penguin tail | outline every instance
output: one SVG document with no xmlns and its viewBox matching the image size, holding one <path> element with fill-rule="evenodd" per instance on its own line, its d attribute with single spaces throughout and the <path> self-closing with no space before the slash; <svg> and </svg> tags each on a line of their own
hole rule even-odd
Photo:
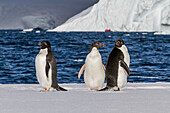
<svg viewBox="0 0 170 113">
<path fill-rule="evenodd" d="M 107 87 L 104 88 L 97 91 L 108 91 L 110 89 Z"/>
<path fill-rule="evenodd" d="M 69 91 L 59 86 L 55 89 L 58 91 Z"/>
<path fill-rule="evenodd" d="M 120 91 L 120 88 L 116 87 L 110 87 L 106 86 L 106 87 L 98 91 L 108 91 L 109 90 Z"/>
</svg>

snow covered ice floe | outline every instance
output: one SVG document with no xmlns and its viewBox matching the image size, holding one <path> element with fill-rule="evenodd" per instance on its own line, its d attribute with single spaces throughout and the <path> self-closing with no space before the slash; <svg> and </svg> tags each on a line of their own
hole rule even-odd
<svg viewBox="0 0 170 113">
<path fill-rule="evenodd" d="M 65 92 L 59 91 L 46 92 L 46 93 L 39 92 L 42 88 L 37 84 L 0 84 L 0 112 L 3 113 L 59 113 L 115 113 L 169 113 L 170 98 L 169 93 L 170 95 L 170 83 L 128 83 L 124 89 L 125 91 L 118 92 L 114 91 L 105 91 L 101 92 L 97 91 L 89 91 L 85 85 L 86 84 L 59 84 L 70 91 Z"/>
<path fill-rule="evenodd" d="M 103 31 L 107 28 L 109 28 L 113 31 L 153 31 L 170 33 L 170 0 L 99 0 L 99 2 L 94 5 L 81 13 L 71 18 L 66 22 L 60 26 L 56 27 L 53 31 Z"/>
<path fill-rule="evenodd" d="M 33 28 L 29 28 L 31 29 L 23 29 L 22 33 L 30 32 L 33 31 Z"/>
<path fill-rule="evenodd" d="M 83 59 L 76 59 L 73 61 L 78 62 L 83 62 Z"/>
</svg>

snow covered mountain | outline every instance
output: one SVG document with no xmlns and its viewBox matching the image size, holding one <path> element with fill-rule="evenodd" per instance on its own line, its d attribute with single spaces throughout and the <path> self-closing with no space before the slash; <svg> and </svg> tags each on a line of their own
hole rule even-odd
<svg viewBox="0 0 170 113">
<path fill-rule="evenodd" d="M 22 29 L 35 28 L 37 27 L 45 29 L 52 29 L 62 24 L 70 18 L 75 15 L 98 2 L 98 0 L 0 0 L 0 29 Z"/>
<path fill-rule="evenodd" d="M 83 11 L 79 14 L 71 18 L 66 22 L 62 25 L 57 27 L 52 31 L 103 31 L 107 28 L 109 28 L 113 31 L 151 31 L 166 32 L 170 32 L 170 0 L 100 0 L 100 1 L 91 7 Z"/>
</svg>

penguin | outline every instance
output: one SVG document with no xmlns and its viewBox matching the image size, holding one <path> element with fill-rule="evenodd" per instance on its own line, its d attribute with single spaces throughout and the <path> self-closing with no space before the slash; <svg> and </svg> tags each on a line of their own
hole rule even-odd
<svg viewBox="0 0 170 113">
<path fill-rule="evenodd" d="M 57 66 L 55 57 L 51 49 L 51 45 L 50 42 L 46 41 L 42 41 L 42 42 L 37 44 L 40 46 L 41 46 L 41 47 L 40 51 L 36 57 L 35 61 L 36 75 L 37 79 L 39 83 L 45 90 L 41 90 L 40 92 L 47 92 L 52 90 L 55 89 L 58 91 L 67 91 L 67 90 L 59 86 L 57 82 Z"/>
<path fill-rule="evenodd" d="M 127 47 L 126 48 L 124 41 L 122 39 L 118 39 L 116 40 L 115 41 L 115 46 L 111 52 L 108 58 L 106 66 L 106 78 L 107 84 L 105 88 L 100 90 L 101 91 L 109 90 L 120 91 L 124 91 L 120 88 L 122 88 L 126 85 L 127 81 L 127 76 L 130 75 L 129 64 L 130 66 L 130 58 Z"/>
<path fill-rule="evenodd" d="M 102 87 L 104 83 L 105 77 L 105 71 L 104 73 L 105 68 L 101 55 L 98 50 L 101 47 L 105 46 L 105 45 L 99 42 L 93 42 L 91 45 L 89 53 L 86 58 L 85 63 L 81 68 L 79 72 L 78 77 L 80 79 L 82 73 L 85 69 L 84 75 L 84 79 L 85 83 L 89 90 L 100 90 Z"/>
</svg>

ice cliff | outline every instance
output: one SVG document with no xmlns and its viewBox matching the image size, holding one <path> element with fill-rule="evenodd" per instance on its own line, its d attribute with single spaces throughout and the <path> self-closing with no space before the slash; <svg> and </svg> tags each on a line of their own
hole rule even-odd
<svg viewBox="0 0 170 113">
<path fill-rule="evenodd" d="M 103 31 L 107 28 L 109 28 L 113 31 L 152 31 L 165 32 L 169 32 L 170 30 L 170 0 L 100 0 L 100 1 L 91 7 L 83 11 L 77 15 L 69 19 L 68 21 L 54 29 L 54 31 Z"/>
<path fill-rule="evenodd" d="M 70 18 L 75 15 L 98 2 L 98 0 L 0 0 L 0 29 L 22 29 L 35 28 L 37 27 L 45 29 L 52 29 L 62 24 Z"/>
</svg>

